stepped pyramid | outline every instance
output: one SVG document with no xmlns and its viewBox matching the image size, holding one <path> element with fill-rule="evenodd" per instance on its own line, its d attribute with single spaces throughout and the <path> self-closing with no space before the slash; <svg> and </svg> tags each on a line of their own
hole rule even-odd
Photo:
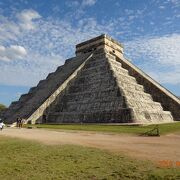
<svg viewBox="0 0 180 180">
<path fill-rule="evenodd" d="M 57 69 L 54 73 L 50 73 L 45 80 L 40 81 L 38 85 L 30 89 L 28 93 L 21 96 L 18 102 L 13 102 L 4 114 L 4 118 L 6 122 L 11 123 L 15 121 L 17 117 L 21 117 L 32 123 L 118 123 L 137 123 L 141 124 L 152 123 L 161 123 L 172 122 L 175 120 L 180 120 L 180 100 L 174 95 L 159 84 L 135 66 L 123 56 L 123 46 L 118 42 L 106 35 L 102 35 L 92 39 L 76 45 L 76 57 L 66 60 L 64 65 L 57 68 Z"/>
</svg>

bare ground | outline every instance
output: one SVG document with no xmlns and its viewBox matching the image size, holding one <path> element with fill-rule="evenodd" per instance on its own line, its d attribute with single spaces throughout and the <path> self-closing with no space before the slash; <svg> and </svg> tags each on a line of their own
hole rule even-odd
<svg viewBox="0 0 180 180">
<path fill-rule="evenodd" d="M 33 140 L 49 145 L 68 144 L 80 145 L 88 147 L 93 147 L 106 150 L 113 152 L 125 154 L 132 157 L 136 158 L 145 159 L 151 160 L 155 162 L 166 160 L 176 161 L 180 161 L 180 135 L 176 134 L 171 134 L 159 137 L 141 137 L 133 135 L 121 134 L 111 134 L 91 132 L 67 131 L 56 131 L 41 129 L 24 129 L 8 128 L 3 130 L 0 134 L 1 135 L 26 139 Z"/>
</svg>

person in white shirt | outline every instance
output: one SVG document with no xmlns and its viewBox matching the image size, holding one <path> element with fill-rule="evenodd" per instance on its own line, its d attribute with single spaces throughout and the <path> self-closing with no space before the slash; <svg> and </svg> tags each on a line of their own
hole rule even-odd
<svg viewBox="0 0 180 180">
<path fill-rule="evenodd" d="M 5 125 L 1 119 L 0 120 L 0 130 L 2 131 Z"/>
</svg>

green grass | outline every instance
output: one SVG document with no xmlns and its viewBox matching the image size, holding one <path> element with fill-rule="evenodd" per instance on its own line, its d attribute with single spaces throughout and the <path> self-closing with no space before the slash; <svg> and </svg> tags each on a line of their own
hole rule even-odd
<svg viewBox="0 0 180 180">
<path fill-rule="evenodd" d="M 156 125 L 143 126 L 125 125 L 111 125 L 93 124 L 62 124 L 58 125 L 46 124 L 42 124 L 38 125 L 25 125 L 27 126 L 31 126 L 40 128 L 44 128 L 60 130 L 76 130 L 91 131 L 95 131 L 113 133 L 124 133 L 137 134 L 141 134 L 154 128 L 155 126 Z M 176 122 L 178 123 L 161 124 L 157 126 L 159 126 L 160 133 L 161 135 L 170 133 L 179 132 L 180 132 L 180 122 Z"/>
<path fill-rule="evenodd" d="M 180 172 L 178 167 L 170 168 L 160 168 L 155 165 L 149 161 L 142 161 L 131 159 L 122 155 L 113 154 L 108 152 L 96 149 L 91 148 L 87 148 L 79 146 L 66 145 L 50 146 L 41 144 L 30 141 L 9 138 L 0 136 L 0 179 L 5 180 L 26 180 L 30 179 L 31 180 L 35 179 L 40 180 L 51 179 L 84 180 L 89 179 L 93 180 L 98 179 L 105 180 L 118 179 L 127 180 L 125 179 L 141 180 L 152 179 L 156 180 L 173 179 L 178 179 L 180 176 Z"/>
</svg>

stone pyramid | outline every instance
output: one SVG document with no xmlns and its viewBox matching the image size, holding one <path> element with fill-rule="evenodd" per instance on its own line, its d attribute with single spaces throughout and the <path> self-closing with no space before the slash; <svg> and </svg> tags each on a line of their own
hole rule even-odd
<svg viewBox="0 0 180 180">
<path fill-rule="evenodd" d="M 25 94 L 20 97 L 19 101 L 13 102 L 4 114 L 4 118 L 6 122 L 11 123 L 15 121 L 17 117 L 21 117 L 32 123 L 136 123 L 140 124 L 153 123 L 163 123 L 172 122 L 175 120 L 180 120 L 180 100 L 175 96 L 134 65 L 123 56 L 123 46 L 112 38 L 106 35 L 102 35 L 92 39 L 76 45 L 76 57 L 66 60 L 64 65 L 57 68 L 57 69 L 54 73 L 50 73 L 45 80 L 40 81 L 36 87 L 31 88 L 28 94 Z"/>
</svg>

